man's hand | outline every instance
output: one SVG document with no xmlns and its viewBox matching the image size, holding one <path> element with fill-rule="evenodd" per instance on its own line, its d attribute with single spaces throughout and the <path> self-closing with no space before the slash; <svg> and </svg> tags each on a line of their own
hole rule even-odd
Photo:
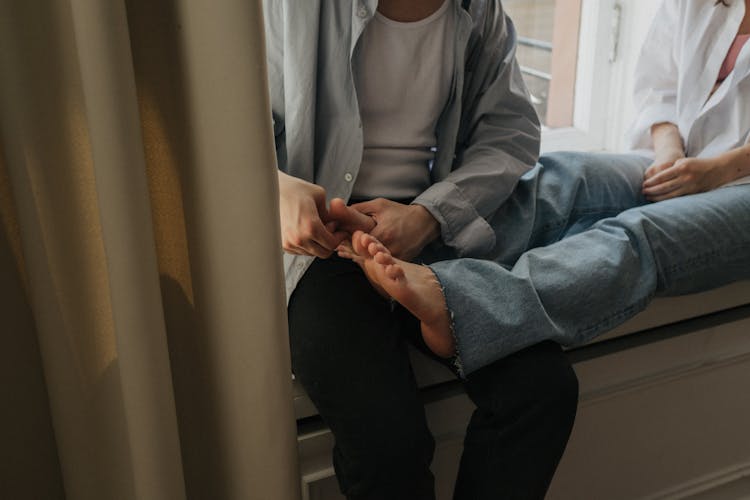
<svg viewBox="0 0 750 500">
<path fill-rule="evenodd" d="M 419 254 L 426 245 L 439 237 L 440 233 L 439 224 L 426 208 L 418 204 L 406 205 L 381 198 L 378 198 L 370 201 L 356 204 L 351 207 L 375 219 L 376 225 L 369 233 L 385 245 L 394 256 L 402 260 L 411 261 Z"/>
<path fill-rule="evenodd" d="M 660 168 L 650 167 L 646 172 L 643 187 L 643 192 L 650 201 L 659 201 L 680 196 L 708 191 L 721 186 L 725 181 L 722 174 L 723 168 L 715 158 L 682 158 Z"/>
<path fill-rule="evenodd" d="M 286 174 L 279 171 L 278 175 L 280 192 L 280 220 L 283 249 L 288 253 L 326 258 L 330 256 L 337 247 L 348 235 L 343 232 L 336 232 L 333 224 L 326 225 L 324 221 L 328 220 L 325 190 L 321 187 Z"/>
<path fill-rule="evenodd" d="M 333 198 L 330 203 L 326 225 L 330 230 L 334 230 L 338 232 L 345 232 L 350 236 L 356 231 L 361 231 L 366 233 L 370 233 L 376 225 L 376 223 L 373 218 L 360 212 L 349 206 L 347 206 L 344 200 L 340 198 Z"/>
</svg>

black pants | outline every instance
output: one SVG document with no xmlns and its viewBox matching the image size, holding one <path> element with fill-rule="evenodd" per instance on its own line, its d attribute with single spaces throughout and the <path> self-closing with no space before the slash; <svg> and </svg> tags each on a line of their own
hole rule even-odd
<svg viewBox="0 0 750 500">
<path fill-rule="evenodd" d="M 413 500 L 434 499 L 434 479 L 429 468 L 434 450 L 434 440 L 428 429 L 407 352 L 407 341 L 420 341 L 418 321 L 401 307 L 395 309 L 375 292 L 357 265 L 336 257 L 326 260 L 316 259 L 292 295 L 288 309 L 293 370 L 335 437 L 334 464 L 341 490 L 350 499 Z M 477 407 L 467 429 L 455 494 L 456 500 L 543 499 L 568 439 L 577 409 L 578 381 L 567 359 L 557 344 L 546 342 L 517 353 L 469 375 L 465 383 L 466 392 Z"/>
</svg>

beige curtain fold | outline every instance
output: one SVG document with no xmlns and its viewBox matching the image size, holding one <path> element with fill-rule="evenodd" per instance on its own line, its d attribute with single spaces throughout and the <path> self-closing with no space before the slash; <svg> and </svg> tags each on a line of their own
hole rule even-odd
<svg viewBox="0 0 750 500">
<path fill-rule="evenodd" d="M 24 2 L 0 0 L 0 310 L 5 347 L 0 355 L 0 393 L 5 411 L 0 412 L 0 498 L 162 499 L 183 498 L 294 499 L 299 493 L 278 229 L 278 198 L 267 92 L 260 1 L 227 0 L 220 3 L 195 0 L 56 0 Z"/>
</svg>

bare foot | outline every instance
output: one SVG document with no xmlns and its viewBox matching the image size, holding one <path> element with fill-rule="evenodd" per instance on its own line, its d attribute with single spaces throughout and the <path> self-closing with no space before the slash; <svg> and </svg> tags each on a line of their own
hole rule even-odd
<svg viewBox="0 0 750 500">
<path fill-rule="evenodd" d="M 358 230 L 366 232 L 370 232 L 375 227 L 376 223 L 373 218 L 354 209 L 346 205 L 343 199 L 339 198 L 335 198 L 331 200 L 328 212 L 328 218 L 327 223 L 333 223 L 336 232 L 342 231 L 351 234 Z"/>
<path fill-rule="evenodd" d="M 348 249 L 340 249 L 339 256 L 350 258 L 361 265 L 368 278 L 379 291 L 384 292 L 402 305 L 420 320 L 422 336 L 427 346 L 437 355 L 446 358 L 455 355 L 455 342 L 451 327 L 451 321 L 442 289 L 436 277 L 429 267 L 402 261 L 392 256 L 385 246 L 374 237 L 361 231 L 356 231 L 352 237 L 351 253 Z"/>
</svg>

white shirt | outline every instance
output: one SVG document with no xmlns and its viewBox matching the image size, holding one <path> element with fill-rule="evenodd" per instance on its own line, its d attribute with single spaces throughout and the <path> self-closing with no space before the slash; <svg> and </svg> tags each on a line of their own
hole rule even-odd
<svg viewBox="0 0 750 500">
<path fill-rule="evenodd" d="M 653 145 L 650 134 L 651 125 L 662 122 L 671 122 L 678 126 L 689 157 L 713 157 L 748 143 L 750 139 L 750 44 L 746 44 L 739 55 L 734 70 L 711 96 L 723 62 L 737 34 L 745 12 L 744 0 L 733 0 L 728 7 L 717 5 L 711 0 L 664 0 L 647 35 L 636 70 L 635 87 L 635 102 L 638 115 L 628 134 L 631 149 L 653 157 Z M 750 183 L 750 175 L 730 184 Z"/>
<path fill-rule="evenodd" d="M 353 64 L 353 69 L 363 127 L 364 149 L 363 158 L 351 196 L 359 200 L 381 197 L 404 200 L 415 198 L 431 185 L 429 165 L 434 158 L 437 121 L 447 102 L 451 88 L 453 73 L 453 55 L 455 48 L 454 9 L 449 9 L 451 2 L 445 0 L 441 7 L 427 18 L 414 22 L 396 22 L 377 12 L 362 34 Z"/>
</svg>

